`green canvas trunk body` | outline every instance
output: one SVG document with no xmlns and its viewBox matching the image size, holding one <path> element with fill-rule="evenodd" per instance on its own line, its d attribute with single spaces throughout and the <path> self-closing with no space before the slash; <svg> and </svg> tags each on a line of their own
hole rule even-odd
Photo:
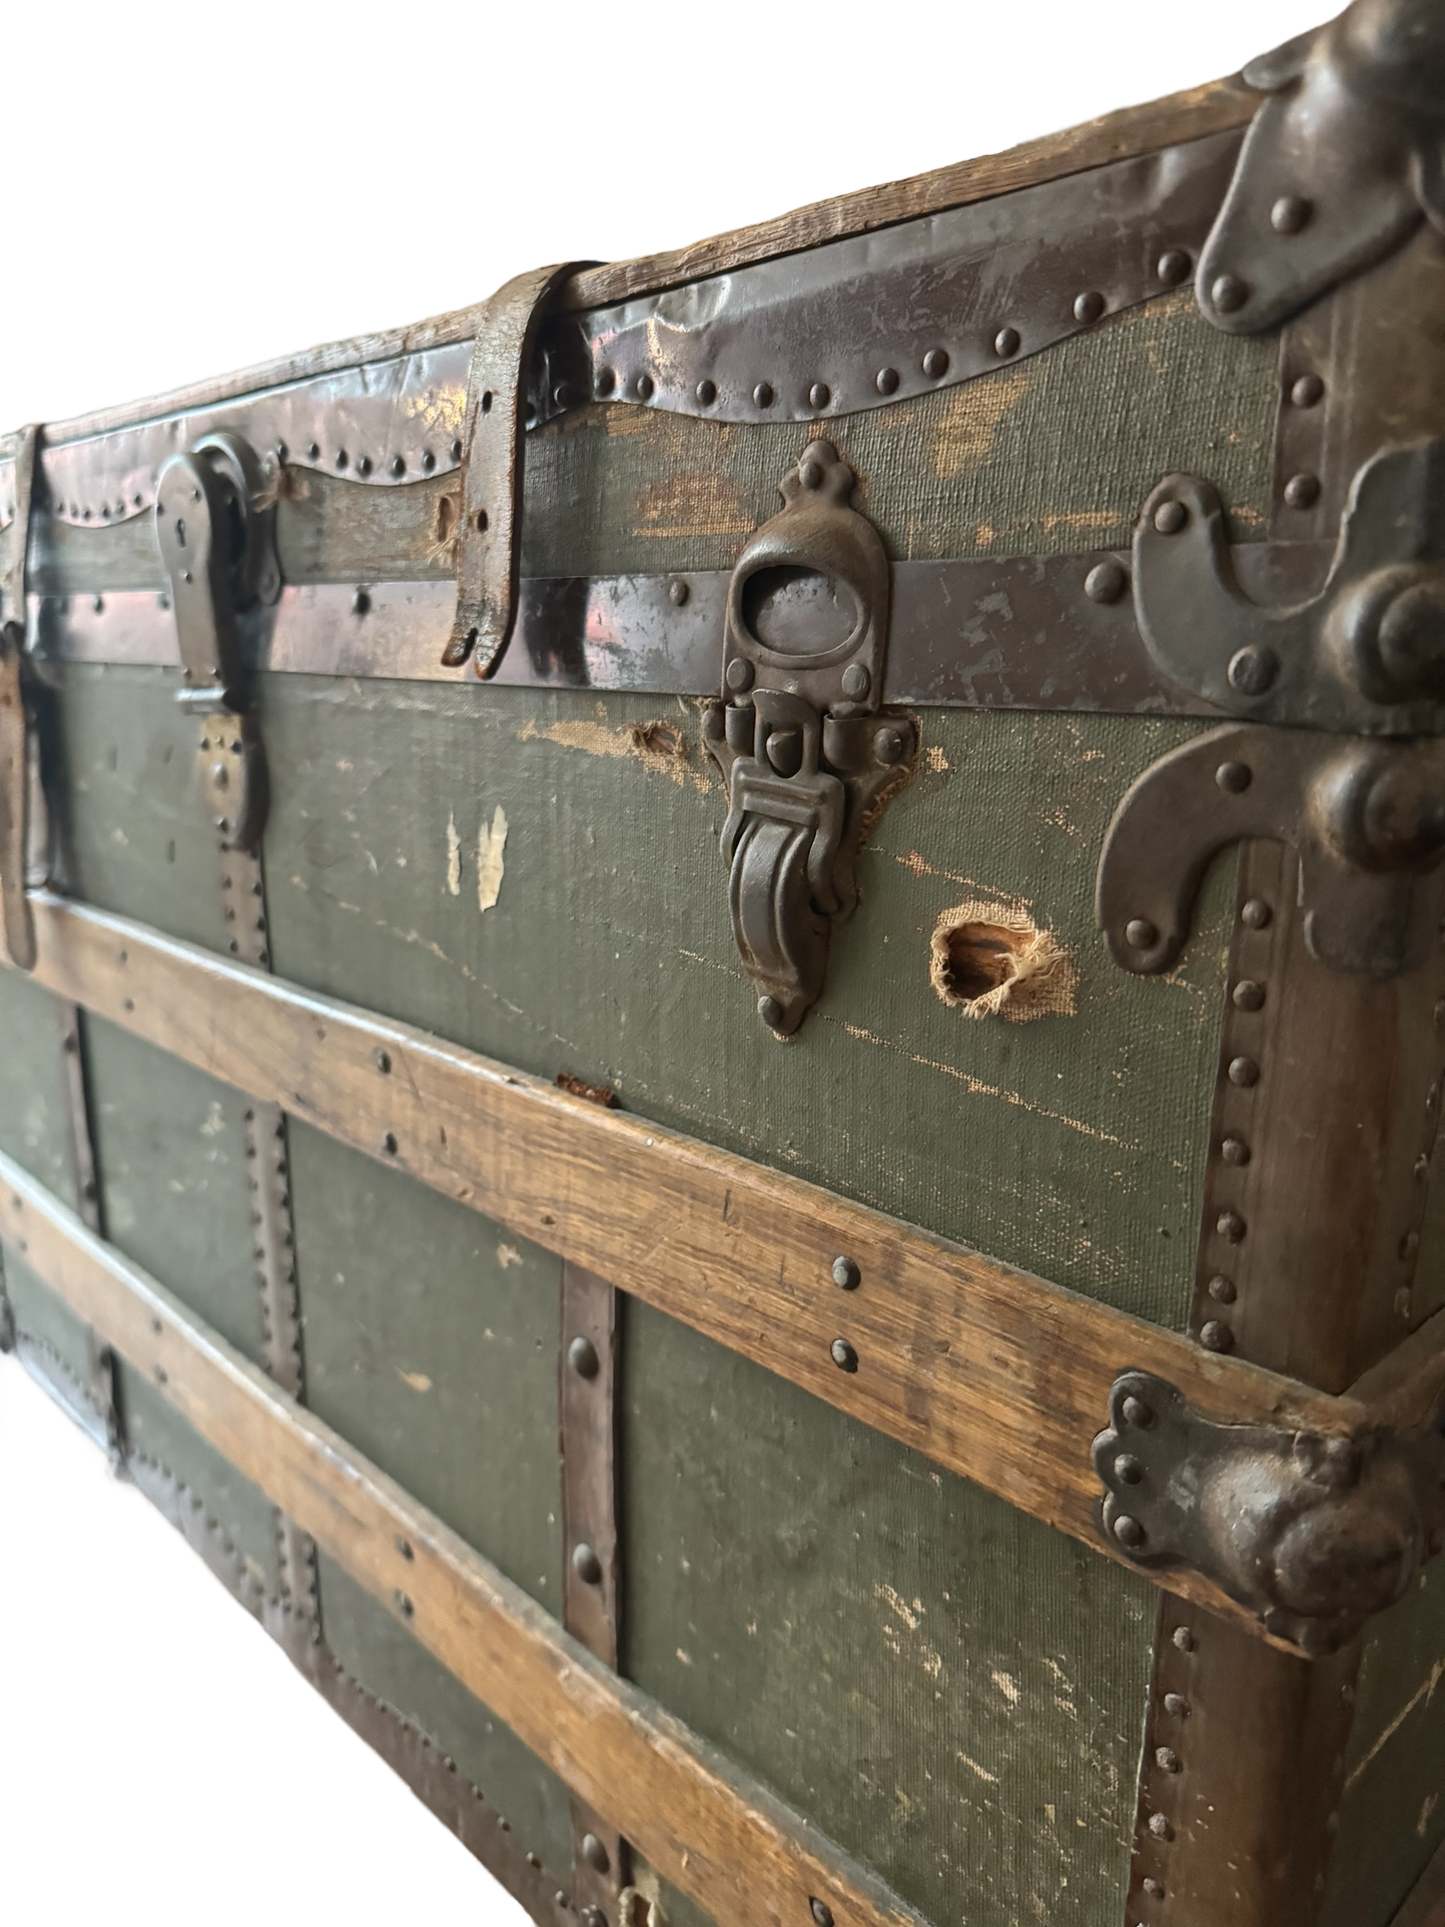
<svg viewBox="0 0 1445 1927">
<path fill-rule="evenodd" d="M 929 1376 L 946 1370 L 954 1337 L 899 1310 L 900 1417 L 869 1405 L 875 1355 L 853 1321 L 891 1316 L 888 1281 L 840 1253 L 812 1284 L 837 1386 L 794 1370 L 761 1311 L 732 1326 L 702 1274 L 653 1289 L 621 1257 L 577 1263 L 551 1214 L 500 1216 L 428 1177 L 403 1130 L 340 1124 L 263 1078 L 219 1076 L 189 1015 L 162 1042 L 133 1002 L 84 987 L 64 935 L 78 905 L 131 969 L 152 934 L 501 1065 L 582 1143 L 622 1122 L 767 1187 L 864 1208 L 884 1233 L 979 1255 L 1019 1298 L 1008 1342 L 1041 1411 L 1074 1395 L 1064 1309 L 1100 1338 L 1112 1375 L 1196 1354 L 1210 1417 L 1242 1427 L 1257 1365 L 1324 1410 L 1408 1339 L 1428 1365 L 1443 1296 L 1439 1097 L 1437 496 L 1424 496 L 1412 568 L 1426 612 L 1398 648 L 1417 677 L 1362 697 L 1340 665 L 1344 616 L 1279 633 L 1280 682 L 1189 681 L 1203 603 L 1193 588 L 1143 601 L 1181 476 L 1216 490 L 1241 650 L 1257 604 L 1329 594 L 1326 576 L 1357 472 L 1445 432 L 1441 241 L 1404 151 L 1434 152 L 1435 108 L 1412 104 L 1390 177 L 1407 207 L 1393 231 L 1336 245 L 1338 166 L 1289 148 L 1314 225 L 1280 214 L 1269 141 L 1314 74 L 1364 59 L 1322 36 L 1310 55 L 975 170 L 912 183 L 911 200 L 838 203 L 806 239 L 718 243 L 713 274 L 662 262 L 591 271 L 540 295 L 514 348 L 513 566 L 481 562 L 473 492 L 505 388 L 481 390 L 468 344 L 508 325 L 499 305 L 436 325 L 422 342 L 325 351 L 212 391 L 16 438 L 0 465 L 11 665 L 27 729 L 0 759 L 9 786 L 0 1154 L 57 1201 L 68 1235 L 153 1281 L 746 1785 L 880 1917 L 1013 1927 L 1382 1927 L 1433 1919 L 1429 1880 L 1445 1824 L 1438 1525 L 1427 1506 L 1397 1584 L 1319 1640 L 1228 1575 L 1228 1518 L 1160 1569 L 1119 1523 L 1121 1487 L 1091 1527 L 960 1469 L 972 1447 L 945 1445 Z M 20 1356 L 158 1502 L 335 1703 L 543 1921 L 733 1921 L 708 1793 L 629 1844 L 608 1805 L 605 1760 L 584 1786 L 569 1754 L 522 1739 L 439 1658 L 421 1591 L 285 1517 L 252 1465 L 236 1464 L 139 1343 L 101 1328 L 62 1273 L 4 1228 L 7 1332 Z M 852 791 L 842 853 L 857 894 L 850 916 L 763 849 L 718 753 L 775 668 L 730 681 L 748 554 L 835 458 L 853 474 L 838 511 L 876 531 L 892 602 L 883 669 L 860 699 L 876 801 Z M 1108 841 L 1130 788 L 1232 725 L 1264 769 L 1280 744 L 1324 735 L 1389 759 L 1424 750 L 1428 797 L 1386 862 L 1340 857 L 1344 942 L 1376 942 L 1366 964 L 1322 958 L 1318 848 L 1346 836 L 1305 781 L 1285 828 L 1217 831 L 1239 749 L 1178 811 L 1161 788 L 1137 864 L 1150 889 L 1193 836 L 1186 938 L 1160 968 L 1099 927 Z M 239 436 L 260 463 L 218 541 L 265 526 L 274 581 L 224 587 L 245 684 L 198 685 L 176 633 L 189 590 L 156 530 L 178 483 L 165 465 L 209 436 Z M 986 210 L 988 249 L 920 290 L 883 248 L 876 341 L 839 339 L 849 375 L 805 391 L 769 370 L 775 336 L 736 264 L 797 256 L 795 337 L 840 325 L 807 276 L 876 229 L 901 250 L 943 210 Z M 1009 255 L 1064 182 L 1092 209 L 1127 295 L 1099 294 L 1049 267 L 1067 233 Z M 827 928 L 799 1022 L 738 944 L 757 876 L 785 938 Z M 569 1417 L 580 1305 L 602 1318 L 604 1407 Z M 459 576 L 480 566 L 492 596 L 470 660 L 443 667 Z M 1366 1117 L 1317 1066 L 1368 1063 L 1387 1032 L 1399 1065 Z M 806 621 L 831 564 L 782 569 L 760 621 Z M 236 852 L 232 800 L 247 779 L 241 734 L 264 747 L 264 828 Z M 1239 1027 L 1290 1009 L 1316 1045 L 1279 1071 Z M 1218 249 L 1263 250 L 1248 296 L 1284 314 L 1245 328 Z M 705 380 L 709 342 L 754 344 L 758 385 Z M 1429 941 L 1388 956 L 1378 876 Z M 578 1518 L 613 1540 L 595 1582 L 579 1566 Z M 1244 975 L 1265 901 L 1278 972 Z M 915 316 L 959 308 L 943 365 Z M 1296 234 L 1311 257 L 1295 290 L 1269 250 Z M 381 1029 L 376 1087 L 404 1079 L 406 1054 Z M 1203 180 L 1204 220 L 1178 212 L 1174 179 Z M 1275 1108 L 1238 1135 L 1250 1077 Z M 14 940 L 32 906 L 40 961 L 27 972 Z M 754 855 L 721 853 L 731 807 Z M 610 1138 L 598 1137 L 594 1198 L 608 1193 Z M 1105 1397 L 1075 1444 L 1121 1421 Z"/>
</svg>

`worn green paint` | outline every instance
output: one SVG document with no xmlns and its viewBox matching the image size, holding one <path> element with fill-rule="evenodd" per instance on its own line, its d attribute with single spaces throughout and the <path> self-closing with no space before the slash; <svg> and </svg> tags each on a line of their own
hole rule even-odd
<svg viewBox="0 0 1445 1927">
<path fill-rule="evenodd" d="M 624 1476 L 624 1666 L 641 1686 L 762 1776 L 825 1831 L 872 1865 L 933 1920 L 991 1927 L 1032 1920 L 1117 1927 L 1127 1883 L 1134 1787 L 1149 1671 L 1156 1595 L 1148 1584 L 648 1308 L 629 1304 L 622 1428 Z"/>
<path fill-rule="evenodd" d="M 31 1345 L 39 1347 L 65 1374 L 78 1404 L 92 1408 L 88 1327 L 13 1249 L 4 1253 L 4 1290 L 13 1312 L 17 1334 Z"/>
<path fill-rule="evenodd" d="M 1445 1838 L 1445 1580 L 1445 1569 L 1438 1561 L 1425 1572 L 1404 1600 L 1371 1623 L 1366 1638 L 1356 1697 L 1356 1711 L 1345 1762 L 1339 1824 L 1320 1927 L 1385 1927 Z"/>
<path fill-rule="evenodd" d="M 561 1271 L 558 1259 L 470 1211 L 292 1120 L 290 1131 L 291 1170 L 308 1405 L 542 1603 L 560 1611 L 563 1561 L 557 1391 Z"/>
<path fill-rule="evenodd" d="M 0 970 L 0 1148 L 72 1208 L 77 1204 L 70 1139 L 69 1102 L 61 1043 L 61 1014 L 56 999 L 15 969 Z"/>
<path fill-rule="evenodd" d="M 345 1669 L 404 1720 L 419 1728 L 507 1820 L 519 1850 L 534 1853 L 560 1889 L 570 1889 L 573 1847 L 568 1793 L 559 1780 L 466 1690 L 389 1613 L 324 1554 L 318 1557 L 318 1578 L 324 1638 Z"/>
</svg>

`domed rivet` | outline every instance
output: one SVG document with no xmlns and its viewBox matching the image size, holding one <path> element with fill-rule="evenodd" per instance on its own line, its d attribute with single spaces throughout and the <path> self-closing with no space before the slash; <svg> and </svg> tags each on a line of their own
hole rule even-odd
<svg viewBox="0 0 1445 1927">
<path fill-rule="evenodd" d="M 1252 771 L 1249 765 L 1236 761 L 1226 761 L 1218 766 L 1215 773 L 1216 785 L 1223 791 L 1233 794 L 1240 794 L 1249 788 L 1252 782 Z"/>
<path fill-rule="evenodd" d="M 873 741 L 873 748 L 876 759 L 887 767 L 901 763 L 905 755 L 907 746 L 905 737 L 901 729 L 893 726 L 885 726 L 876 732 Z"/>
<path fill-rule="evenodd" d="M 1196 1648 L 1197 1642 L 1191 1630 L 1185 1626 L 1179 1626 L 1172 1635 L 1172 1642 L 1178 1650 L 1187 1653 L 1192 1653 Z"/>
<path fill-rule="evenodd" d="M 398 1140 L 396 1134 L 391 1131 L 387 1131 L 382 1134 L 380 1142 L 380 1148 L 386 1155 L 396 1155 L 398 1148 Z"/>
<path fill-rule="evenodd" d="M 1228 1353 L 1233 1347 L 1233 1335 L 1229 1327 L 1217 1320 L 1205 1321 L 1200 1332 L 1200 1341 L 1207 1350 L 1217 1354 Z"/>
<path fill-rule="evenodd" d="M 1237 1290 L 1232 1280 L 1222 1274 L 1217 1274 L 1210 1278 L 1207 1288 L 1209 1295 L 1215 1302 L 1227 1304 L 1235 1302 L 1237 1295 Z"/>
<path fill-rule="evenodd" d="M 1104 312 L 1106 304 L 1104 296 L 1097 291 L 1090 290 L 1079 294 L 1073 304 L 1074 318 L 1083 325 L 1089 325 L 1097 321 Z"/>
<path fill-rule="evenodd" d="M 1153 522 L 1155 528 L 1160 534 L 1173 535 L 1183 530 L 1189 518 L 1189 512 L 1186 504 L 1175 499 L 1169 499 L 1160 504 L 1154 513 Z"/>
<path fill-rule="evenodd" d="M 604 365 L 596 370 L 594 378 L 594 392 L 599 396 L 604 398 L 612 394 L 616 386 L 616 375 L 614 370 Z"/>
<path fill-rule="evenodd" d="M 1125 938 L 1130 947 L 1139 950 L 1149 950 L 1158 940 L 1158 930 L 1148 919 L 1136 918 L 1129 921 L 1125 928 Z"/>
<path fill-rule="evenodd" d="M 1137 1485 L 1143 1481 L 1145 1471 L 1142 1461 L 1130 1454 L 1122 1454 L 1114 1462 L 1114 1474 L 1119 1481 L 1127 1485 Z"/>
<path fill-rule="evenodd" d="M 1249 1163 L 1251 1155 L 1248 1145 L 1238 1136 L 1226 1136 L 1221 1145 L 1221 1155 L 1225 1163 L 1236 1168 L 1243 1167 Z"/>
<path fill-rule="evenodd" d="M 840 1255 L 834 1259 L 831 1268 L 831 1273 L 834 1283 L 842 1289 L 850 1291 L 857 1288 L 861 1279 L 860 1266 L 850 1257 Z"/>
<path fill-rule="evenodd" d="M 814 383 L 810 388 L 808 398 L 811 408 L 819 412 L 826 407 L 831 399 L 831 389 L 827 383 L 819 381 Z"/>
<path fill-rule="evenodd" d="M 1143 1524 L 1131 1515 L 1121 1514 L 1113 1522 L 1113 1535 L 1120 1544 L 1128 1549 L 1136 1549 L 1144 1544 L 1147 1535 Z"/>
<path fill-rule="evenodd" d="M 810 1898 L 809 1905 L 811 1915 L 816 1927 L 833 1927 L 833 1915 L 831 1909 L 821 1900 L 814 1898 Z"/>
<path fill-rule="evenodd" d="M 1306 198 L 1296 195 L 1287 195 L 1279 198 L 1273 203 L 1270 213 L 1270 223 L 1275 232 L 1282 235 L 1292 235 L 1301 231 L 1310 221 L 1313 211 L 1312 203 Z"/>
<path fill-rule="evenodd" d="M 1159 1746 L 1155 1752 L 1155 1760 L 1159 1767 L 1168 1773 L 1175 1774 L 1182 1770 L 1182 1763 L 1176 1752 L 1167 1746 Z"/>
<path fill-rule="evenodd" d="M 841 1370 L 848 1373 L 855 1373 L 858 1368 L 858 1355 L 854 1347 L 845 1338 L 837 1337 L 830 1346 L 830 1355 L 835 1365 Z"/>
<path fill-rule="evenodd" d="M 1121 598 L 1128 586 L 1128 572 L 1117 561 L 1109 560 L 1096 565 L 1086 575 L 1084 586 L 1086 596 L 1097 604 L 1106 605 L 1115 603 Z"/>
<path fill-rule="evenodd" d="M 552 398 L 555 406 L 561 409 L 566 409 L 571 406 L 575 398 L 574 390 L 569 382 L 561 381 L 554 388 Z"/>
<path fill-rule="evenodd" d="M 373 1061 L 378 1072 L 383 1075 L 389 1074 L 392 1067 L 391 1059 L 389 1053 L 384 1048 L 377 1048 L 373 1053 Z"/>
<path fill-rule="evenodd" d="M 1263 986 L 1253 979 L 1242 979 L 1235 985 L 1231 994 L 1234 1005 L 1239 1009 L 1246 1012 L 1256 1012 L 1263 1007 L 1266 993 Z"/>
<path fill-rule="evenodd" d="M 1147 1823 L 1150 1834 L 1157 1839 L 1167 1841 L 1173 1838 L 1173 1829 L 1167 1817 L 1161 1813 L 1152 1814 Z"/>
<path fill-rule="evenodd" d="M 654 392 L 654 382 L 650 374 L 642 373 L 636 378 L 635 391 L 639 399 L 645 402 L 650 399 Z"/>
<path fill-rule="evenodd" d="M 420 465 L 424 473 L 429 474 L 434 470 L 436 461 L 435 454 L 429 450 L 422 453 Z"/>
<path fill-rule="evenodd" d="M 1229 683 L 1238 693 L 1255 698 L 1267 692 L 1277 679 L 1280 665 L 1277 654 L 1267 646 L 1248 644 L 1236 651 L 1229 661 L 1227 672 Z"/>
<path fill-rule="evenodd" d="M 755 674 L 752 664 L 742 657 L 734 657 L 728 664 L 725 678 L 728 688 L 735 693 L 740 694 L 745 692 L 752 686 Z"/>
<path fill-rule="evenodd" d="M 879 370 L 875 378 L 875 386 L 880 394 L 886 396 L 893 394 L 899 386 L 899 373 L 894 367 L 885 367 Z"/>
<path fill-rule="evenodd" d="M 1216 1222 L 1216 1230 L 1228 1243 L 1239 1243 L 1245 1238 L 1247 1228 L 1244 1220 L 1238 1213 L 1231 1210 L 1225 1210 L 1218 1215 Z"/>
<path fill-rule="evenodd" d="M 1210 292 L 1213 305 L 1218 312 L 1225 314 L 1237 312 L 1248 302 L 1250 291 L 1248 285 L 1238 277 L 1223 273 L 1214 280 Z"/>
<path fill-rule="evenodd" d="M 996 355 L 1003 359 L 1009 358 L 1017 352 L 1021 344 L 1021 338 L 1017 329 L 1009 326 L 999 330 L 994 339 L 993 348 Z"/>
<path fill-rule="evenodd" d="M 668 598 L 672 606 L 680 608 L 686 605 L 690 598 L 690 584 L 685 580 L 675 577 L 668 584 Z"/>
<path fill-rule="evenodd" d="M 335 467 L 339 470 L 345 469 L 349 459 L 346 449 L 339 449 L 335 456 Z"/>
<path fill-rule="evenodd" d="M 927 378 L 933 380 L 940 380 L 947 374 L 950 364 L 950 357 L 947 351 L 941 348 L 933 348 L 926 352 L 922 361 L 922 371 Z"/>
<path fill-rule="evenodd" d="M 399 454 L 392 457 L 388 466 L 390 474 L 395 478 L 399 478 L 405 474 L 407 465 L 404 457 Z"/>
<path fill-rule="evenodd" d="M 1166 1890 L 1163 1884 L 1156 1878 L 1152 1876 L 1145 1876 L 1142 1885 L 1145 1893 L 1152 1898 L 1161 1899 L 1165 1897 Z"/>
<path fill-rule="evenodd" d="M 1178 286 L 1189 276 L 1193 261 L 1187 251 L 1175 248 L 1166 250 L 1159 258 L 1156 269 L 1158 279 L 1166 286 Z"/>
<path fill-rule="evenodd" d="M 762 1022 L 771 1029 L 777 1029 L 783 1020 L 784 1012 L 780 1001 L 774 996 L 765 994 L 759 998 L 757 1005 L 757 1013 Z"/>
<path fill-rule="evenodd" d="M 1286 505 L 1297 510 L 1305 510 L 1315 505 L 1320 498 L 1321 486 L 1318 476 L 1308 473 L 1301 473 L 1288 478 L 1283 491 L 1283 499 Z"/>
<path fill-rule="evenodd" d="M 585 1380 L 593 1380 L 600 1372 L 600 1359 L 594 1342 L 584 1334 L 571 1339 L 567 1352 L 568 1363 L 571 1370 Z"/>
<path fill-rule="evenodd" d="M 371 610 L 371 598 L 369 593 L 364 587 L 358 587 L 354 593 L 351 605 L 352 613 L 362 617 Z"/>
<path fill-rule="evenodd" d="M 456 461 L 460 461 L 463 451 L 463 445 L 460 439 L 453 439 L 450 445 L 450 454 L 452 459 Z"/>
<path fill-rule="evenodd" d="M 597 1872 L 604 1874 L 610 1870 L 610 1857 L 604 1844 L 594 1833 L 586 1832 L 581 1843 L 582 1858 Z"/>
<path fill-rule="evenodd" d="M 1150 1429 L 1154 1423 L 1155 1416 L 1151 1407 L 1142 1399 L 1130 1393 L 1122 1402 L 1122 1417 L 1128 1425 L 1137 1429 Z"/>
<path fill-rule="evenodd" d="M 1268 926 L 1272 919 L 1272 909 L 1263 899 L 1251 898 L 1241 907 L 1240 920 L 1249 928 L 1260 931 Z"/>
<path fill-rule="evenodd" d="M 717 395 L 716 383 L 711 378 L 705 378 L 697 383 L 695 391 L 696 399 L 700 405 L 706 407 L 710 406 L 715 402 Z"/>
<path fill-rule="evenodd" d="M 853 699 L 860 699 L 867 695 L 871 682 L 871 676 L 866 666 L 861 663 L 854 662 L 847 665 L 841 676 L 840 685 L 844 694 Z"/>
<path fill-rule="evenodd" d="M 594 1586 L 600 1584 L 602 1577 L 602 1568 L 600 1560 L 595 1550 L 585 1542 L 579 1542 L 573 1549 L 571 1562 L 574 1574 L 586 1584 Z"/>
<path fill-rule="evenodd" d="M 1324 382 L 1318 374 L 1310 373 L 1297 378 L 1290 388 L 1289 397 L 1293 406 L 1303 409 L 1311 408 L 1319 402 L 1324 393 Z"/>
<path fill-rule="evenodd" d="M 766 381 L 761 381 L 754 387 L 752 399 L 758 408 L 763 409 L 770 407 L 774 399 L 774 391 L 772 385 Z"/>
<path fill-rule="evenodd" d="M 1251 1088 L 1257 1084 L 1260 1074 L 1258 1065 L 1251 1057 L 1239 1056 L 1230 1061 L 1227 1073 L 1230 1082 L 1238 1088 Z"/>
<path fill-rule="evenodd" d="M 371 473 L 373 465 L 370 456 L 360 455 L 355 462 L 356 472 L 364 477 Z"/>
</svg>

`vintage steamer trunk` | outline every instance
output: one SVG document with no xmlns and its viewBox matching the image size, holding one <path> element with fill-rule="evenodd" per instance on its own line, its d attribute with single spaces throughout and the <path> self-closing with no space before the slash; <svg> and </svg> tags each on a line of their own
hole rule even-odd
<svg viewBox="0 0 1445 1927">
<path fill-rule="evenodd" d="M 1224 84 L 655 260 L 526 274 L 477 310 L 5 443 L 0 796 L 5 1340 L 169 1516 L 313 1681 L 547 1927 L 1075 1923 L 1075 1927 L 1419 1927 L 1445 1918 L 1445 1581 L 1430 1560 L 1445 1530 L 1445 1189 L 1436 1137 L 1445 1047 L 1445 18 L 1426 0 L 1365 0 Z"/>
</svg>

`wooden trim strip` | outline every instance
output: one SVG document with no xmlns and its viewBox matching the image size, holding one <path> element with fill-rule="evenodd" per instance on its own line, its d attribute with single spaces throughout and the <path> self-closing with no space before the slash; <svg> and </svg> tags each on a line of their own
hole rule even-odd
<svg viewBox="0 0 1445 1927">
<path fill-rule="evenodd" d="M 1261 96 L 1231 76 L 1151 102 L 1123 109 L 993 155 L 953 164 L 912 178 L 853 192 L 672 251 L 580 271 L 559 292 L 555 305 L 573 310 L 598 307 L 960 205 L 964 205 L 1245 124 L 1252 116 Z M 289 382 L 474 338 L 485 303 L 400 328 L 316 347 L 161 395 L 48 425 L 45 439 L 53 446 L 191 409 L 213 405 Z"/>
<path fill-rule="evenodd" d="M 187 1310 L 170 1293 L 102 1240 L 13 1161 L 0 1155 L 0 1239 L 12 1247 L 230 1462 L 333 1557 L 567 1784 L 638 1846 L 656 1868 L 723 1927 L 809 1927 L 812 1900 L 827 1906 L 839 1927 L 922 1927 L 922 1917 L 779 1801 L 594 1657 L 530 1597 Z"/>
<path fill-rule="evenodd" d="M 1238 1422 L 1286 1423 L 1326 1433 L 1348 1432 L 1367 1418 L 1365 1407 L 1227 1356 L 818 1188 L 625 1113 L 600 1107 L 410 1027 L 343 1004 L 107 913 L 36 893 L 37 981 L 128 1031 L 488 1215 L 1094 1548 L 1117 1557 L 1097 1526 L 1099 1490 L 1089 1454 L 1116 1375 L 1129 1368 L 1158 1373 L 1205 1411 Z M 1396 1390 L 1397 1411 L 1418 1410 L 1440 1375 L 1445 1322 L 1420 1342 L 1421 1373 Z M 1252 1627 L 1256 1623 L 1203 1578 L 1171 1571 L 1157 1581 Z M 832 1279 L 837 1256 L 858 1266 L 858 1288 L 842 1292 Z M 857 1369 L 839 1369 L 831 1348 L 841 1338 L 852 1348 Z"/>
</svg>

